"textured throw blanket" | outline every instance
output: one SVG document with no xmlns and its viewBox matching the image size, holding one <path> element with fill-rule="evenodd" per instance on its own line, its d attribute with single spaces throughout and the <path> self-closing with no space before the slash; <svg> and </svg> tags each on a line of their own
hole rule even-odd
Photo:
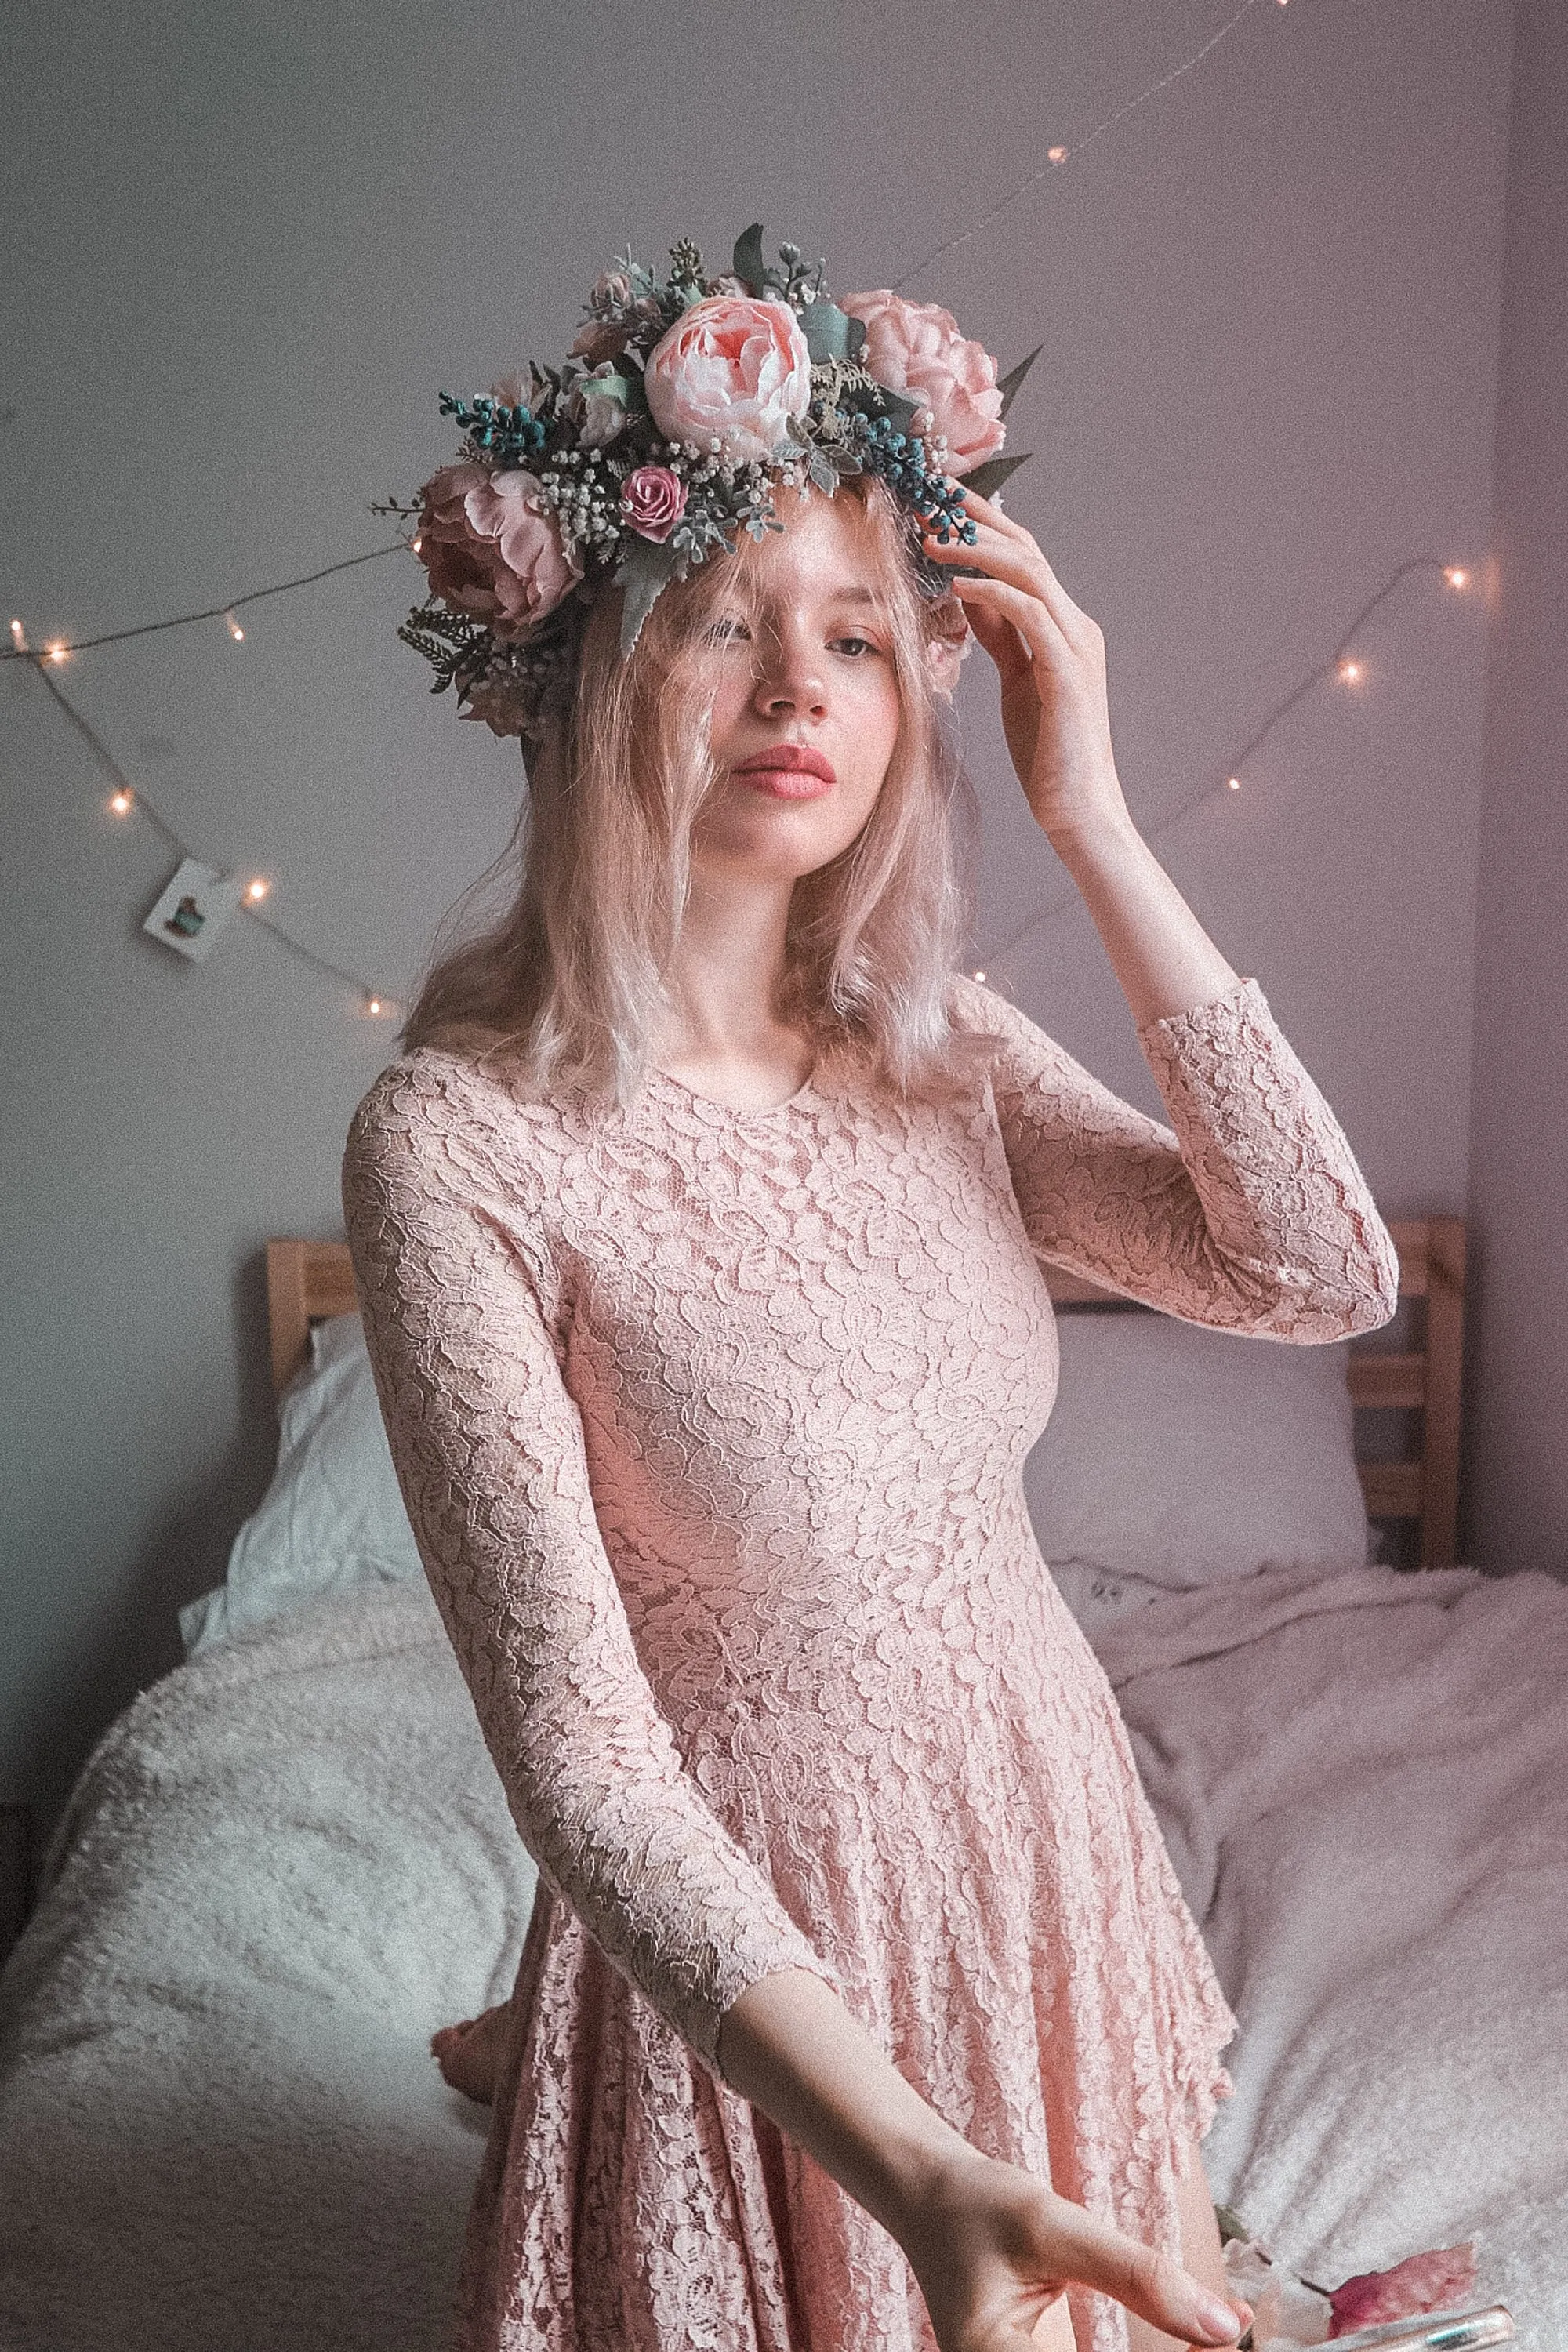
<svg viewBox="0 0 1568 2352">
<path fill-rule="evenodd" d="M 261 1627 L 201 1656 L 148 1694 L 109 1733 L 64 1825 L 59 1872 L 5 1979 L 0 2057 L 0 2346 L 26 2352 L 433 2352 L 444 2345 L 458 2247 L 487 2117 L 442 2084 L 426 2048 L 431 2029 L 505 1995 L 515 1970 L 532 1883 L 434 1609 L 423 1591 L 391 1589 Z M 1416 1578 L 1373 1569 L 1320 1582 L 1286 1572 L 1160 1602 L 1097 1634 L 1181 1874 L 1242 2025 L 1228 2056 L 1238 2087 L 1206 2143 L 1214 2189 L 1286 2263 L 1327 2284 L 1470 2235 L 1480 2244 L 1479 2299 L 1509 2300 L 1532 2352 L 1568 2343 L 1568 1591 L 1537 1575 L 1489 1583 L 1463 1570 Z"/>
<path fill-rule="evenodd" d="M 510 1991 L 533 1885 L 433 1603 L 419 1588 L 373 1593 L 264 1626 L 197 1657 L 141 1699 L 106 1737 L 74 1798 L 59 1874 L 5 1973 L 0 2056 L 0 2344 L 11 2352 L 432 2352 L 444 2346 L 460 2236 L 488 2116 L 442 2084 L 426 2046 L 430 2031 Z"/>
<path fill-rule="evenodd" d="M 1329 2286 L 1425 2248 L 1476 2238 L 1481 2264 L 1474 2302 L 1508 2301 L 1525 2346 L 1555 2352 L 1568 2335 L 1568 1588 L 1537 1573 L 1489 1580 L 1463 1569 L 1410 1576 L 1373 1568 L 1322 1580 L 1289 1570 L 1160 1601 L 1096 1633 L 1178 1870 L 1241 2026 L 1226 2057 L 1237 2083 L 1205 2147 L 1215 2190 L 1289 2267 Z"/>
</svg>

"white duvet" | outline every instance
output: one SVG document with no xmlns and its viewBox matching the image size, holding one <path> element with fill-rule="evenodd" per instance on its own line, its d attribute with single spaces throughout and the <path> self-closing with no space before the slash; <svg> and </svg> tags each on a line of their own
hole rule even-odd
<svg viewBox="0 0 1568 2352">
<path fill-rule="evenodd" d="M 72 1804 L 60 1870 L 7 1975 L 0 2055 L 0 2343 L 13 2352 L 407 2352 L 444 2344 L 459 2236 L 487 2118 L 442 2085 L 426 2048 L 433 2026 L 503 1996 L 514 1973 L 533 1885 L 432 1604 L 418 1588 L 364 1593 L 216 1645 L 148 1694 L 108 1735 Z M 1416 1579 L 1368 1569 L 1322 1581 L 1286 1571 L 1160 1602 L 1098 1633 L 1186 1890 L 1242 2025 L 1228 2057 L 1238 2087 L 1206 2144 L 1214 2187 L 1281 2256 L 1323 2283 L 1469 2234 L 1481 2242 L 1480 2295 L 1508 2299 L 1538 2352 L 1568 2341 L 1568 2265 L 1557 2249 L 1568 2184 L 1568 1591 L 1536 1575 L 1488 1583 L 1463 1570 Z"/>
</svg>

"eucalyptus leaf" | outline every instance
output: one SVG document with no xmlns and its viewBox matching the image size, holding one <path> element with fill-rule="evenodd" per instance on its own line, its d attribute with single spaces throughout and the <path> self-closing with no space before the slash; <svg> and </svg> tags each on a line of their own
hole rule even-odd
<svg viewBox="0 0 1568 2352">
<path fill-rule="evenodd" d="M 755 222 L 743 230 L 733 249 L 732 273 L 742 279 L 752 296 L 761 296 L 765 287 L 765 268 L 763 251 L 763 225 Z"/>
<path fill-rule="evenodd" d="M 647 617 L 662 589 L 672 580 L 684 576 L 688 561 L 680 550 L 628 533 L 616 577 L 624 592 L 620 647 L 623 659 L 630 654 Z"/>
<path fill-rule="evenodd" d="M 831 497 L 836 493 L 839 477 L 836 467 L 821 452 L 813 450 L 807 468 L 809 479 L 816 488 Z"/>
<path fill-rule="evenodd" d="M 993 458 L 975 467 L 963 478 L 963 487 L 988 499 L 994 497 L 1003 487 L 1015 471 L 1028 461 L 1029 452 Z"/>
<path fill-rule="evenodd" d="M 1038 346 L 999 380 L 999 388 L 1003 396 L 1000 415 L 1005 420 L 1016 394 L 1043 347 Z"/>
<path fill-rule="evenodd" d="M 813 364 L 834 361 L 854 361 L 865 343 L 865 324 L 824 298 L 805 305 L 797 316 Z"/>
</svg>

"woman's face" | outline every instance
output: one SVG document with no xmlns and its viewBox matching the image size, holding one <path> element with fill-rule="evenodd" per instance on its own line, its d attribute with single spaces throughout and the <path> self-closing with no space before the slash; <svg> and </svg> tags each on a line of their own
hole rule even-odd
<svg viewBox="0 0 1568 2352">
<path fill-rule="evenodd" d="M 692 826 L 693 865 L 710 876 L 792 881 L 829 863 L 854 841 L 871 813 L 898 740 L 902 712 L 891 637 L 882 618 L 863 511 L 848 498 L 779 496 L 779 518 L 786 527 L 748 550 L 752 607 L 720 605 L 702 652 L 703 678 L 712 686 L 710 744 L 721 779 Z"/>
</svg>

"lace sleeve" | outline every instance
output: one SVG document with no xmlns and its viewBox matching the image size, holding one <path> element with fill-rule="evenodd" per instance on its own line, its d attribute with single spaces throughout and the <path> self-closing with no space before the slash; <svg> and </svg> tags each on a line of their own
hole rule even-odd
<svg viewBox="0 0 1568 2352">
<path fill-rule="evenodd" d="M 1335 1117 L 1279 1030 L 1256 982 L 1247 978 L 1212 1003 L 1142 1028 L 1139 1037 L 1173 1121 L 1167 1129 L 1121 1100 L 1010 1003 L 972 982 L 960 982 L 960 1020 L 1001 1034 L 992 1085 L 1016 1194 L 1032 1244 L 1040 1257 L 1190 1321 L 1297 1342 L 1328 1341 L 1384 1324 L 1397 1307 L 1398 1265 L 1393 1244 Z"/>
<path fill-rule="evenodd" d="M 342 1168 L 345 1221 L 374 1379 L 395 1468 L 421 1556 L 521 1835 L 548 1884 L 563 1896 L 605 1952 L 723 2082 L 717 2039 L 723 2012 L 751 1982 L 783 1967 L 805 1967 L 841 1990 L 760 1869 L 730 1836 L 681 1767 L 673 1735 L 642 1672 L 593 1505 L 581 1420 L 556 1359 L 523 1216 L 498 1195 L 461 1065 L 443 1070 L 418 1055 L 384 1072 L 355 1111 Z"/>
</svg>

